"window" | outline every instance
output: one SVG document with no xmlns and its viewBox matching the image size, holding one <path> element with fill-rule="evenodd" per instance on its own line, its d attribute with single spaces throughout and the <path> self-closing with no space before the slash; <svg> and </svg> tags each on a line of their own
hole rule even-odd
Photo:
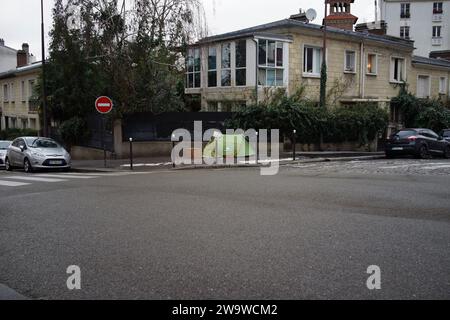
<svg viewBox="0 0 450 320">
<path fill-rule="evenodd" d="M 432 36 L 435 38 L 441 38 L 441 28 L 443 27 L 439 26 L 433 26 L 432 29 Z"/>
<path fill-rule="evenodd" d="M 426 75 L 420 75 L 418 76 L 417 85 L 417 97 L 420 98 L 426 98 L 430 96 L 430 77 Z"/>
<path fill-rule="evenodd" d="M 246 51 L 247 41 L 244 40 L 236 42 L 235 59 L 236 57 L 236 86 L 245 86 L 246 84 Z"/>
<path fill-rule="evenodd" d="M 35 80 L 29 80 L 28 85 L 28 99 L 29 99 L 33 96 L 33 92 L 34 88 Z"/>
<path fill-rule="evenodd" d="M 376 54 L 370 54 L 369 52 L 367 59 L 367 74 L 372 75 L 376 75 L 377 73 L 377 65 L 378 59 Z"/>
<path fill-rule="evenodd" d="M 410 27 L 408 26 L 404 26 L 400 27 L 400 36 L 401 38 L 409 40 L 410 38 Z"/>
<path fill-rule="evenodd" d="M 440 77 L 439 82 L 439 93 L 442 94 L 447 94 L 447 78 L 445 77 Z"/>
<path fill-rule="evenodd" d="M 433 5 L 433 13 L 436 14 L 442 14 L 443 12 L 443 3 L 441 2 L 434 2 Z"/>
<path fill-rule="evenodd" d="M 208 87 L 216 87 L 217 85 L 217 50 L 214 46 L 209 48 L 208 61 Z"/>
<path fill-rule="evenodd" d="M 187 68 L 187 87 L 190 88 L 200 88 L 201 84 L 201 62 L 200 51 L 199 47 L 194 49 L 189 49 L 188 51 Z"/>
<path fill-rule="evenodd" d="M 9 101 L 9 97 L 8 86 L 6 83 L 3 87 L 3 98 L 5 102 Z"/>
<path fill-rule="evenodd" d="M 403 18 L 409 18 L 411 17 L 410 10 L 410 3 L 401 3 L 401 12 L 400 17 Z"/>
<path fill-rule="evenodd" d="M 207 106 L 207 111 L 210 112 L 218 112 L 218 102 L 216 101 L 208 101 Z"/>
<path fill-rule="evenodd" d="M 403 82 L 405 79 L 405 60 L 402 58 L 398 58 L 394 57 L 392 58 L 391 59 L 391 81 L 394 82 Z"/>
<path fill-rule="evenodd" d="M 21 97 L 22 101 L 26 101 L 26 90 L 25 81 L 21 81 Z"/>
<path fill-rule="evenodd" d="M 322 49 L 317 47 L 304 46 L 304 68 L 303 70 L 304 74 L 312 75 L 316 76 L 320 76 L 321 67 L 322 61 Z"/>
<path fill-rule="evenodd" d="M 231 45 L 232 44 L 228 43 L 227 44 L 223 44 L 221 48 L 222 57 L 221 62 L 221 86 L 231 86 Z"/>
<path fill-rule="evenodd" d="M 345 64 L 344 71 L 348 73 L 355 73 L 356 71 L 356 52 L 354 51 L 345 50 Z"/>
<path fill-rule="evenodd" d="M 259 66 L 258 75 L 258 85 L 265 86 L 284 86 L 284 56 L 283 58 L 284 51 L 283 47 L 284 43 L 270 40 L 259 40 L 259 55 L 258 62 Z"/>
<path fill-rule="evenodd" d="M 15 100 L 15 94 L 14 87 L 14 83 L 11 83 L 10 85 L 9 100 L 12 102 L 16 101 Z"/>
</svg>

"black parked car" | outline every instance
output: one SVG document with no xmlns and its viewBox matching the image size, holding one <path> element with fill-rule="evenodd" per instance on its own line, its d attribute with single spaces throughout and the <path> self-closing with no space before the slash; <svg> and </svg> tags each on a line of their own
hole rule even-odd
<svg viewBox="0 0 450 320">
<path fill-rule="evenodd" d="M 445 140 L 450 142 L 450 129 L 444 129 L 441 133 L 441 135 Z"/>
<path fill-rule="evenodd" d="M 412 155 L 424 159 L 431 155 L 435 155 L 442 156 L 446 158 L 450 158 L 450 142 L 446 141 L 442 136 L 440 136 L 433 131 L 428 129 L 403 129 L 392 135 L 387 142 L 386 147 L 386 157 L 391 158 L 397 155 Z"/>
</svg>

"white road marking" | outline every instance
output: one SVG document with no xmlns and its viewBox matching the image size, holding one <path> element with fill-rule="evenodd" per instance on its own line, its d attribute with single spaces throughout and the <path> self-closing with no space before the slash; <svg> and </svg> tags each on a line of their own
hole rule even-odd
<svg viewBox="0 0 450 320">
<path fill-rule="evenodd" d="M 439 166 L 424 167 L 419 169 L 428 170 L 434 170 L 441 169 L 450 168 L 450 165 L 437 165 Z"/>
<path fill-rule="evenodd" d="M 91 179 L 98 178 L 98 176 L 90 176 L 78 175 L 74 175 L 50 174 L 40 174 L 36 176 L 38 177 L 49 178 L 59 178 L 68 179 L 66 178 L 73 179 Z"/>
<path fill-rule="evenodd" d="M 16 176 L 8 176 L 6 177 L 2 177 L 2 179 L 22 180 L 26 181 L 43 182 L 53 183 L 56 182 L 64 182 L 68 180 L 58 179 L 44 178 L 34 177 Z"/>
<path fill-rule="evenodd" d="M 0 186 L 15 187 L 17 187 L 21 186 L 30 185 L 30 183 L 25 183 L 12 181 L 8 181 L 0 180 Z"/>
</svg>

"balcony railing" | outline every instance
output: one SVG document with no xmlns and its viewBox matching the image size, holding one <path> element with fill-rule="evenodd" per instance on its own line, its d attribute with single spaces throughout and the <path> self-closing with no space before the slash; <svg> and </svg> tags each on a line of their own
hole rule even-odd
<svg viewBox="0 0 450 320">
<path fill-rule="evenodd" d="M 432 37 L 432 45 L 435 46 L 441 46 L 443 41 L 442 38 L 443 37 Z"/>
<path fill-rule="evenodd" d="M 443 19 L 443 15 L 441 14 L 433 14 L 432 18 L 433 22 L 441 22 Z"/>
<path fill-rule="evenodd" d="M 443 13 L 443 9 L 433 9 L 433 14 L 442 14 Z"/>
<path fill-rule="evenodd" d="M 30 100 L 29 102 L 28 109 L 28 113 L 33 114 L 34 114 L 38 113 L 39 109 L 39 101 L 35 100 Z"/>
<path fill-rule="evenodd" d="M 401 13 L 400 18 L 403 19 L 409 19 L 411 16 L 411 14 L 409 13 Z"/>
</svg>

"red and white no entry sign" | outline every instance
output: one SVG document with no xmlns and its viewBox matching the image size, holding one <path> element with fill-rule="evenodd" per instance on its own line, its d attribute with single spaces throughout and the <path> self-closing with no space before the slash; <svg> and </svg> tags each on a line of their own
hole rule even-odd
<svg viewBox="0 0 450 320">
<path fill-rule="evenodd" d="M 95 105 L 97 111 L 102 114 L 106 114 L 110 112 L 111 112 L 112 108 L 113 108 L 113 104 L 112 100 L 108 97 L 104 96 L 101 96 L 96 100 Z"/>
</svg>

